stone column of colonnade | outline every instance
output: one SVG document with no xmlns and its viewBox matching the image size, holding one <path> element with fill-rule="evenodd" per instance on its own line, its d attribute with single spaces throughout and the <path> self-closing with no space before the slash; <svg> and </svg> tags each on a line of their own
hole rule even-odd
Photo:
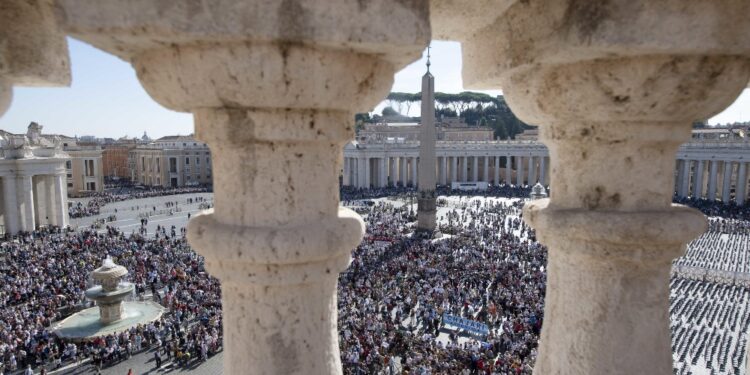
<svg viewBox="0 0 750 375">
<path fill-rule="evenodd" d="M 440 184 L 444 186 L 447 185 L 448 181 L 448 163 L 447 161 L 448 157 L 444 156 L 440 158 L 440 171 L 441 169 L 440 178 Z"/>
<path fill-rule="evenodd" d="M 489 156 L 484 155 L 486 156 L 483 156 L 483 181 L 488 183 L 490 182 L 489 171 Z"/>
<path fill-rule="evenodd" d="M 513 159 L 515 159 L 516 167 L 516 185 L 521 186 L 523 186 L 525 181 L 524 176 L 524 169 L 523 158 L 519 156 L 517 156 Z"/>
<path fill-rule="evenodd" d="M 53 206 L 54 225 L 61 227 L 67 227 L 69 223 L 67 195 L 67 184 L 66 182 L 67 178 L 65 172 L 47 176 L 49 194 L 54 197 Z"/>
<path fill-rule="evenodd" d="M 741 206 L 746 204 L 747 194 L 747 181 L 748 183 L 747 174 L 747 162 L 741 162 L 738 166 L 738 171 L 737 173 L 738 177 L 735 196 L 737 204 Z"/>
<path fill-rule="evenodd" d="M 709 162 L 708 175 L 708 196 L 705 197 L 712 201 L 716 199 L 716 193 L 717 181 L 719 174 L 719 160 L 712 160 Z"/>
<path fill-rule="evenodd" d="M 189 224 L 188 240 L 205 257 L 208 271 L 221 280 L 224 317 L 224 372 L 230 374 L 341 374 L 338 345 L 336 287 L 338 274 L 348 266 L 352 249 L 360 242 L 365 226 L 358 214 L 338 206 L 338 181 L 343 145 L 354 136 L 353 113 L 372 109 L 390 91 L 394 72 L 417 58 L 430 39 L 426 1 L 372 0 L 362 4 L 343 0 L 313 1 L 220 1 L 211 6 L 170 1 L 126 2 L 102 2 L 98 0 L 60 0 L 59 4 L 72 35 L 132 62 L 143 86 L 155 100 L 170 109 L 194 113 L 197 138 L 210 144 L 216 192 L 213 211 L 193 218 Z"/>
<path fill-rule="evenodd" d="M 729 161 L 722 161 L 722 186 L 721 199 L 723 203 L 728 204 L 730 201 L 731 183 L 733 171 L 733 162 Z"/>
<path fill-rule="evenodd" d="M 26 174 L 19 174 L 16 178 L 16 185 L 17 199 L 20 216 L 20 231 L 33 231 L 35 228 L 34 191 L 33 176 Z"/>
<path fill-rule="evenodd" d="M 506 161 L 505 168 L 505 184 L 508 185 L 512 185 L 512 156 L 509 155 L 505 157 Z"/>
<path fill-rule="evenodd" d="M 693 187 L 692 196 L 694 198 L 702 198 L 704 189 L 704 179 L 703 181 L 705 166 L 705 162 L 702 160 L 697 160 L 695 163 Z"/>
<path fill-rule="evenodd" d="M 739 1 L 684 0 L 680 1 L 620 0 L 600 2 L 529 0 L 503 2 L 501 17 L 489 20 L 468 10 L 453 20 L 438 6 L 468 8 L 469 2 L 438 2 L 432 12 L 436 35 L 459 28 L 470 18 L 473 29 L 458 36 L 462 43 L 464 85 L 472 89 L 502 89 L 509 107 L 525 122 L 540 125 L 540 140 L 550 148 L 552 197 L 525 205 L 524 219 L 535 229 L 541 242 L 549 246 L 545 315 L 535 374 L 672 374 L 668 306 L 668 285 L 671 260 L 683 253 L 687 242 L 706 230 L 706 218 L 695 210 L 671 204 L 676 152 L 680 144 L 690 139 L 692 121 L 716 114 L 731 103 L 747 84 L 750 72 L 747 3 Z M 732 20 L 725 24 L 715 23 L 716 19 Z"/>
<path fill-rule="evenodd" d="M 451 176 L 450 180 L 451 183 L 456 182 L 458 182 L 458 158 L 454 156 L 455 157 L 451 157 L 451 159 L 450 176 Z"/>
</svg>

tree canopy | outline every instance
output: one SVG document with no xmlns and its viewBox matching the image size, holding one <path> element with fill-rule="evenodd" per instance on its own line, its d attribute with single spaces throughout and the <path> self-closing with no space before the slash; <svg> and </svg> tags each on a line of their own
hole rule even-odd
<svg viewBox="0 0 750 375">
<path fill-rule="evenodd" d="M 499 139 L 514 139 L 516 135 L 533 126 L 524 123 L 516 117 L 506 103 L 503 96 L 494 97 L 483 93 L 466 91 L 459 93 L 445 93 L 435 92 L 436 112 L 436 118 L 451 117 L 461 117 L 469 126 L 488 126 L 494 130 L 495 137 Z M 388 106 L 383 111 L 384 116 L 400 113 L 407 116 L 412 105 L 421 102 L 421 92 L 414 93 L 392 92 L 386 98 Z M 364 116 L 360 115 L 357 119 L 367 121 Z"/>
</svg>

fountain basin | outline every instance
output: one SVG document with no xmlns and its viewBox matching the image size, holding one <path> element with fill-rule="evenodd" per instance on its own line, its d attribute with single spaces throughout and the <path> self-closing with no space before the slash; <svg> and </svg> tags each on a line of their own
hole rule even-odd
<svg viewBox="0 0 750 375">
<path fill-rule="evenodd" d="M 141 302 L 127 301 L 122 303 L 122 314 L 120 319 L 106 323 L 100 319 L 100 305 L 80 311 L 61 321 L 52 324 L 52 332 L 59 337 L 74 341 L 80 341 L 124 331 L 139 324 L 146 324 L 158 320 L 162 315 L 166 309 L 157 303 L 149 301 Z"/>
<path fill-rule="evenodd" d="M 132 283 L 121 282 L 116 290 L 108 291 L 106 290 L 100 285 L 95 286 L 86 290 L 85 295 L 88 299 L 96 301 L 99 304 L 103 304 L 112 303 L 123 300 L 133 293 L 135 287 Z"/>
</svg>

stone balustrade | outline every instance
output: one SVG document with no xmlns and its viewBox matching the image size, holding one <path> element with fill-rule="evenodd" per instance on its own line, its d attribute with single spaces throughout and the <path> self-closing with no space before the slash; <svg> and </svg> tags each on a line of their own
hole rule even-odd
<svg viewBox="0 0 750 375">
<path fill-rule="evenodd" d="M 394 72 L 417 58 L 431 37 L 462 42 L 464 84 L 471 89 L 502 89 L 511 108 L 525 122 L 539 124 L 541 140 L 549 149 L 549 168 L 519 159 L 513 168 L 549 170 L 552 197 L 527 205 L 525 217 L 550 249 L 545 318 L 536 374 L 668 374 L 672 372 L 667 313 L 667 284 L 670 260 L 684 252 L 685 243 L 705 229 L 705 218 L 695 211 L 671 204 L 675 156 L 681 143 L 689 140 L 692 120 L 710 118 L 731 103 L 747 84 L 750 71 L 750 4 L 742 0 L 617 0 L 611 1 L 485 0 L 255 1 L 217 0 L 200 2 L 93 0 L 7 0 L 0 4 L 0 111 L 9 105 L 12 85 L 66 84 L 69 79 L 65 32 L 132 63 L 145 90 L 164 107 L 195 114 L 197 136 L 209 144 L 213 155 L 216 195 L 214 211 L 192 219 L 188 239 L 207 260 L 208 270 L 222 281 L 225 318 L 225 372 L 231 374 L 341 374 L 336 327 L 336 279 L 363 233 L 363 223 L 355 213 L 338 208 L 337 182 L 344 144 L 353 137 L 352 114 L 372 108 L 389 92 Z M 441 176 L 468 175 L 467 161 L 459 165 L 455 157 Z M 397 166 L 400 175 L 417 172 L 417 157 Z M 368 163 L 357 165 L 363 183 L 369 186 Z"/>
</svg>

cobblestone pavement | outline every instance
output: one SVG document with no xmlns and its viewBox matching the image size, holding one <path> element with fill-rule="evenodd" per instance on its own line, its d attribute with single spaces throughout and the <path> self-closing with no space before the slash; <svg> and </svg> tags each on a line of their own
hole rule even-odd
<svg viewBox="0 0 750 375">
<path fill-rule="evenodd" d="M 153 357 L 153 352 L 149 351 L 134 356 L 116 365 L 102 369 L 101 375 L 127 375 L 129 369 L 132 369 L 134 375 L 151 375 L 172 374 L 177 375 L 181 374 L 200 375 L 218 375 L 223 374 L 223 351 L 211 357 L 205 362 L 200 363 L 193 361 L 192 366 L 181 368 L 174 366 L 171 362 L 163 363 L 160 369 L 156 369 Z M 88 364 L 75 368 L 52 372 L 51 375 L 91 375 L 96 374 L 94 367 Z"/>
</svg>

